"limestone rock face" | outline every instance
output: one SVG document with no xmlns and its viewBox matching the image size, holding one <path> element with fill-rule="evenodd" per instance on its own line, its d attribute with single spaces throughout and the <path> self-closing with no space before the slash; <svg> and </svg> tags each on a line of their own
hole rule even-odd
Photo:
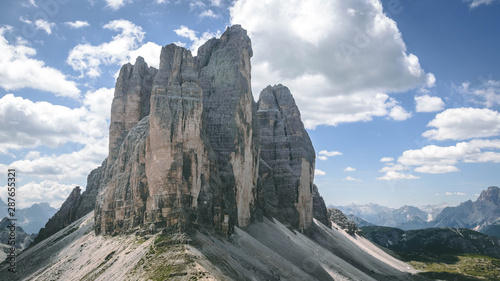
<svg viewBox="0 0 500 281">
<path fill-rule="evenodd" d="M 149 136 L 146 149 L 146 174 L 149 190 L 148 198 L 146 204 L 148 223 L 154 223 L 156 227 L 167 227 L 194 222 L 197 217 L 198 198 L 201 191 L 209 189 L 210 177 L 217 176 L 212 170 L 214 165 L 209 158 L 209 144 L 204 132 L 203 115 L 203 91 L 199 84 L 198 76 L 195 70 L 194 60 L 190 51 L 172 44 L 162 48 L 159 73 L 155 79 L 151 99 L 151 108 L 149 128 Z"/>
<path fill-rule="evenodd" d="M 148 133 L 149 118 L 145 117 L 131 129 L 123 141 L 120 149 L 115 161 L 109 171 L 111 175 L 103 190 L 98 195 L 94 213 L 95 219 L 95 228 L 97 233 L 116 234 L 143 225 L 144 221 L 145 207 L 144 203 L 148 196 L 148 189 L 145 168 L 145 160 L 146 140 Z"/>
<path fill-rule="evenodd" d="M 261 159 L 268 164 L 269 169 L 261 169 L 261 173 L 266 211 L 272 216 L 297 228 L 304 229 L 308 228 L 312 222 L 313 216 L 313 187 L 315 156 L 315 152 L 309 137 L 300 118 L 300 113 L 288 88 L 282 85 L 278 85 L 273 87 L 269 86 L 261 92 L 258 103 L 258 117 L 260 122 L 261 140 Z"/>
<path fill-rule="evenodd" d="M 103 166 L 89 175 L 85 200 L 73 197 L 70 202 L 86 202 L 93 197 L 95 204 L 94 215 L 96 233 L 110 234 L 156 232 L 163 229 L 182 229 L 193 224 L 208 226 L 225 235 L 231 234 L 234 226 L 244 227 L 266 215 L 298 229 L 306 229 L 311 225 L 314 211 L 323 216 L 326 209 L 319 194 L 314 195 L 313 187 L 315 151 L 300 119 L 300 113 L 288 88 L 281 85 L 267 88 L 262 92 L 258 103 L 254 102 L 251 90 L 251 42 L 244 29 L 237 25 L 228 28 L 219 39 L 211 39 L 198 49 L 198 56 L 193 57 L 190 51 L 172 44 L 162 47 L 159 70 L 149 67 L 140 56 L 133 65 L 124 65 L 117 80 L 111 114 L 109 155 Z M 67 203 L 75 207 L 78 214 L 89 212 L 90 204 Z"/>
<path fill-rule="evenodd" d="M 331 227 L 331 222 L 329 218 L 329 213 L 323 198 L 320 194 L 318 188 L 314 183 L 313 185 L 313 217 L 325 225 L 329 227 Z"/>
<path fill-rule="evenodd" d="M 223 200 L 222 212 L 229 215 L 229 223 L 233 225 L 246 226 L 251 222 L 251 215 L 255 207 L 255 200 L 259 166 L 259 154 L 260 142 L 258 121 L 256 115 L 256 110 L 253 99 L 250 80 L 251 72 L 250 59 L 253 55 L 250 40 L 246 32 L 241 26 L 236 25 L 227 29 L 220 39 L 212 39 L 200 47 L 197 59 L 201 86 L 203 90 L 203 100 L 207 135 L 217 157 Z"/>
<path fill-rule="evenodd" d="M 135 125 L 144 117 L 149 115 L 150 105 L 149 106 L 152 87 L 152 82 L 156 75 L 157 70 L 147 65 L 142 57 L 138 57 L 134 65 L 126 64 L 121 68 L 119 76 L 116 83 L 114 97 L 112 105 L 112 110 L 109 137 L 109 147 L 108 166 L 110 167 L 116 158 L 122 142 L 129 130 Z"/>
</svg>

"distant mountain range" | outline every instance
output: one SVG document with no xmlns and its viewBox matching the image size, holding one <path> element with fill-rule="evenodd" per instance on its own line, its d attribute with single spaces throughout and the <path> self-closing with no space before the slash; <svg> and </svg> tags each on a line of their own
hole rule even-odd
<svg viewBox="0 0 500 281">
<path fill-rule="evenodd" d="M 500 238 L 500 188 L 492 186 L 482 192 L 475 202 L 470 200 L 462 203 L 458 206 L 452 208 L 445 203 L 438 205 L 429 205 L 418 208 L 413 206 L 404 206 L 398 209 L 391 208 L 371 203 L 372 204 L 360 205 L 353 204 L 346 206 L 340 206 L 334 207 L 340 210 L 351 220 L 355 222 L 359 226 L 367 226 L 371 224 L 380 226 L 393 227 L 405 230 L 413 230 L 426 228 L 441 227 L 467 228 Z"/>
<path fill-rule="evenodd" d="M 478 198 L 474 203 L 470 200 L 462 203 L 458 206 L 444 208 L 432 223 L 432 226 L 437 227 L 447 227 L 466 228 L 473 229 L 480 232 L 492 234 L 500 238 L 500 188 L 492 186 L 482 192 Z"/>
<path fill-rule="evenodd" d="M 438 205 L 427 205 L 420 208 L 412 206 L 404 206 L 398 209 L 396 209 L 371 203 L 370 204 L 362 205 L 353 204 L 346 206 L 329 206 L 341 210 L 348 218 L 357 223 L 362 223 L 358 226 L 366 226 L 370 224 L 381 226 L 395 227 L 405 230 L 411 230 L 429 227 L 428 223 L 434 219 L 444 208 L 449 206 L 446 202 Z"/>
<path fill-rule="evenodd" d="M 19 226 L 23 228 L 26 233 L 31 234 L 37 234 L 39 231 L 45 224 L 57 211 L 57 209 L 53 208 L 47 203 L 43 202 L 45 203 L 33 204 L 31 207 L 22 209 L 16 209 L 16 218 Z M 5 213 L 0 213 L 0 219 L 7 215 L 7 204 L 0 199 L 0 210 Z M 4 243 L 1 240 L 0 243 Z"/>
</svg>

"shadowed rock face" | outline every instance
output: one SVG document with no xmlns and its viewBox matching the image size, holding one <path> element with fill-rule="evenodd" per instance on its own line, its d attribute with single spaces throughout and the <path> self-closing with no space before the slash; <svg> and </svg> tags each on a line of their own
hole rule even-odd
<svg viewBox="0 0 500 281">
<path fill-rule="evenodd" d="M 307 229 L 313 221 L 313 187 L 315 152 L 301 121 L 299 111 L 289 90 L 281 85 L 266 88 L 262 93 L 258 104 L 254 102 L 251 90 L 250 74 L 251 42 L 245 30 L 236 25 L 227 29 L 220 39 L 211 39 L 199 48 L 198 57 L 193 57 L 190 51 L 172 44 L 162 48 L 159 69 L 150 68 L 140 56 L 134 65 L 124 64 L 117 80 L 111 114 L 109 156 L 102 168 L 91 177 L 91 193 L 82 201 L 86 212 L 93 195 L 96 233 L 113 234 L 136 232 L 155 232 L 161 229 L 182 229 L 193 223 L 211 227 L 226 235 L 232 232 L 233 226 L 244 227 L 266 214 L 298 229 Z M 317 193 L 317 208 L 326 217 L 324 205 Z"/>
<path fill-rule="evenodd" d="M 261 92 L 258 103 L 258 115 L 260 126 L 262 142 L 261 151 L 261 157 L 268 165 L 270 169 L 263 169 L 261 174 L 264 193 L 265 207 L 268 214 L 297 228 L 306 229 L 312 223 L 313 213 L 313 187 L 315 156 L 315 152 L 309 137 L 300 118 L 300 113 L 288 88 L 282 85 L 278 85 L 273 87 L 269 86 Z"/>
</svg>

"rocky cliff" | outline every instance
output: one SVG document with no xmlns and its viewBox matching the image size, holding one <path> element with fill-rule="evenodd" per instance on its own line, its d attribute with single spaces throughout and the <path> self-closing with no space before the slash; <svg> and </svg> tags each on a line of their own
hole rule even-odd
<svg viewBox="0 0 500 281">
<path fill-rule="evenodd" d="M 324 223 L 329 224 L 324 201 L 313 188 L 315 153 L 312 144 L 300 118 L 300 113 L 288 88 L 282 85 L 270 86 L 262 91 L 258 103 L 254 102 L 251 90 L 251 42 L 244 29 L 237 25 L 227 28 L 219 39 L 211 39 L 198 49 L 198 56 L 193 57 L 189 50 L 171 44 L 162 48 L 159 69 L 149 67 L 140 56 L 134 64 L 125 64 L 121 69 L 116 83 L 111 112 L 109 155 L 101 167 L 90 174 L 86 191 L 81 196 L 79 189 L 74 191 L 60 210 L 41 232 L 40 240 L 94 209 L 96 233 L 108 234 L 157 232 L 163 229 L 182 229 L 192 224 L 209 226 L 226 235 L 232 232 L 234 226 L 244 227 L 264 216 L 278 219 L 286 225 L 302 230 L 308 228 L 315 217 Z"/>
<path fill-rule="evenodd" d="M 269 86 L 261 92 L 258 102 L 258 115 L 261 131 L 261 158 L 267 164 L 262 170 L 261 174 L 266 210 L 269 215 L 300 229 L 305 229 L 311 224 L 313 216 L 313 186 L 315 154 L 312 144 L 300 118 L 300 113 L 288 88 L 281 85 Z"/>
<path fill-rule="evenodd" d="M 102 191 L 98 197 L 95 215 L 97 233 L 112 234 L 140 231 L 154 232 L 163 229 L 181 229 L 191 224 L 199 224 L 212 227 L 224 234 L 229 234 L 234 226 L 244 227 L 266 215 L 298 229 L 306 229 L 311 225 L 313 217 L 313 187 L 315 151 L 300 119 L 300 113 L 288 88 L 280 85 L 263 89 L 258 104 L 254 102 L 251 90 L 251 42 L 244 29 L 238 25 L 227 29 L 219 39 L 212 39 L 201 46 L 195 58 L 189 50 L 171 44 L 162 48 L 158 70 L 147 66 L 141 57 L 133 65 L 127 64 L 122 67 L 116 85 L 111 116 L 109 153 Z M 316 209 L 326 217 L 326 208 L 321 210 L 322 201 L 318 201 Z"/>
</svg>

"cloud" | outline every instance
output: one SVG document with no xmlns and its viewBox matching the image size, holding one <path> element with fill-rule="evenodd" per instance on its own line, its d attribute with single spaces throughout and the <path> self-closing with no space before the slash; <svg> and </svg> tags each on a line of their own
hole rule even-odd
<svg viewBox="0 0 500 281">
<path fill-rule="evenodd" d="M 41 180 L 50 180 L 60 182 L 84 182 L 89 172 L 98 167 L 107 156 L 108 152 L 108 140 L 107 136 L 86 145 L 69 145 L 65 147 L 67 153 L 57 155 L 53 154 L 40 156 L 39 158 L 17 160 L 9 164 L 9 167 L 14 167 L 24 175 L 31 178 L 37 178 Z"/>
<path fill-rule="evenodd" d="M 105 0 L 107 4 L 107 6 L 114 10 L 117 10 L 124 6 L 126 3 L 130 3 L 133 1 L 131 0 Z"/>
<path fill-rule="evenodd" d="M 347 181 L 352 181 L 361 182 L 361 180 L 350 176 L 348 176 L 343 179 Z"/>
<path fill-rule="evenodd" d="M 346 172 L 351 172 L 356 171 L 356 169 L 351 167 L 347 167 L 343 170 Z"/>
<path fill-rule="evenodd" d="M 66 76 L 58 70 L 49 66 L 45 66 L 45 62 L 32 58 L 37 54 L 36 50 L 28 46 L 25 41 L 19 40 L 11 45 L 4 36 L 5 32 L 9 32 L 13 28 L 7 27 L 0 27 L 0 48 L 1 52 L 0 61 L 0 86 L 8 91 L 29 88 L 53 93 L 59 96 L 77 98 L 81 92 L 77 87 L 75 82 L 67 80 Z"/>
<path fill-rule="evenodd" d="M 183 37 L 189 39 L 192 43 L 189 48 L 194 56 L 198 53 L 197 52 L 198 48 L 211 38 L 218 37 L 222 34 L 218 30 L 216 33 L 204 32 L 199 38 L 197 35 L 198 32 L 194 31 L 183 25 L 178 29 L 174 30 L 174 31 L 178 36 Z"/>
<path fill-rule="evenodd" d="M 65 22 L 65 25 L 69 26 L 70 28 L 77 29 L 90 26 L 90 24 L 86 21 L 75 21 L 73 22 Z"/>
<path fill-rule="evenodd" d="M 200 13 L 199 17 L 202 18 L 217 18 L 220 16 L 216 14 L 210 9 L 207 10 L 204 10 L 204 11 Z"/>
<path fill-rule="evenodd" d="M 333 157 L 337 156 L 342 155 L 342 153 L 338 151 L 331 151 L 321 150 L 318 154 L 317 158 L 324 161 L 328 160 L 328 157 Z"/>
<path fill-rule="evenodd" d="M 237 0 L 230 9 L 232 24 L 240 24 L 247 29 L 251 38 L 254 52 L 252 72 L 253 92 L 257 95 L 262 88 L 270 84 L 283 83 L 290 88 L 302 113 L 302 117 L 307 128 L 314 128 L 319 125 L 335 125 L 348 122 L 369 121 L 375 117 L 388 116 L 400 119 L 408 118 L 408 114 L 398 108 L 391 110 L 398 103 L 386 93 L 403 92 L 409 89 L 434 86 L 435 78 L 431 73 L 427 73 L 421 68 L 418 57 L 408 52 L 395 22 L 384 14 L 380 1 L 362 0 L 352 1 L 328 0 L 292 1 L 285 4 L 278 0 L 266 0 L 266 5 L 250 0 Z"/>
<path fill-rule="evenodd" d="M 460 171 L 457 167 L 450 165 L 442 165 L 444 166 L 436 165 L 426 165 L 422 166 L 415 168 L 415 171 L 421 173 L 439 174 L 443 173 L 456 172 Z"/>
<path fill-rule="evenodd" d="M 448 196 L 452 196 L 454 195 L 459 196 L 463 196 L 467 195 L 466 193 L 458 192 L 453 193 L 451 192 L 445 192 L 445 195 Z"/>
<path fill-rule="evenodd" d="M 467 95 L 471 97 L 473 102 L 479 104 L 483 105 L 490 108 L 496 105 L 500 105 L 500 81 L 496 80 L 485 80 L 478 86 L 471 87 L 470 83 L 467 82 L 458 87 L 456 87 L 460 93 Z"/>
<path fill-rule="evenodd" d="M 16 205 L 22 208 L 27 208 L 37 203 L 44 202 L 48 202 L 52 208 L 60 208 L 62 204 L 66 199 L 76 185 L 72 184 L 68 185 L 59 183 L 55 181 L 45 180 L 40 183 L 31 182 L 21 185 L 17 190 L 19 200 Z M 0 193 L 0 194 L 5 203 L 6 202 L 7 196 L 6 192 L 7 188 L 5 186 Z"/>
<path fill-rule="evenodd" d="M 134 63 L 137 56 L 133 57 L 138 54 L 143 55 L 147 63 L 151 65 L 157 65 L 159 60 L 159 55 L 153 59 L 153 57 L 162 49 L 157 44 L 149 42 L 141 46 L 145 33 L 141 27 L 136 25 L 129 21 L 125 20 L 113 20 L 102 27 L 120 33 L 113 37 L 112 41 L 103 43 L 99 45 L 95 46 L 88 44 L 80 44 L 74 47 L 68 55 L 67 62 L 74 70 L 79 71 L 84 75 L 92 77 L 96 77 L 100 76 L 101 72 L 100 68 L 102 64 L 107 65 L 121 65 L 130 61 Z"/>
<path fill-rule="evenodd" d="M 221 5 L 222 0 L 210 0 L 211 5 L 213 6 L 220 7 Z"/>
<path fill-rule="evenodd" d="M 409 167 L 402 165 L 397 164 L 395 165 L 391 163 L 387 166 L 386 166 L 379 171 L 380 172 L 398 171 L 409 170 Z"/>
<path fill-rule="evenodd" d="M 394 158 L 390 157 L 384 157 L 380 159 L 380 162 L 391 162 L 395 160 Z"/>
<path fill-rule="evenodd" d="M 52 28 L 56 26 L 56 24 L 55 23 L 51 23 L 47 21 L 42 19 L 38 19 L 34 22 L 31 21 L 22 17 L 19 20 L 24 23 L 35 27 L 35 29 L 45 31 L 48 35 L 52 34 Z"/>
<path fill-rule="evenodd" d="M 137 57 L 139 56 L 143 57 L 146 62 L 147 62 L 149 66 L 152 66 L 158 69 L 160 61 L 160 57 L 162 46 L 152 42 L 148 42 L 137 49 L 129 52 L 127 60 L 133 63 L 134 63 Z"/>
<path fill-rule="evenodd" d="M 39 19 L 35 21 L 35 24 L 36 28 L 45 31 L 48 35 L 52 34 L 52 29 L 55 25 L 55 23 L 50 23 L 42 19 Z"/>
<path fill-rule="evenodd" d="M 500 163 L 500 153 L 496 151 L 500 150 L 500 140 L 473 140 L 469 142 L 460 142 L 453 146 L 443 147 L 432 145 L 426 146 L 420 149 L 414 150 L 407 150 L 399 157 L 398 162 L 403 165 L 414 166 L 419 166 L 414 170 L 421 173 L 440 173 L 455 172 L 459 170 L 454 166 L 459 163 L 484 163 L 489 162 Z"/>
<path fill-rule="evenodd" d="M 437 128 L 426 131 L 421 135 L 427 138 L 437 140 L 462 140 L 476 138 L 480 138 L 496 136 L 500 135 L 500 113 L 489 109 L 467 108 L 452 108 L 436 115 L 436 117 L 426 126 Z"/>
<path fill-rule="evenodd" d="M 326 175 L 326 172 L 323 171 L 318 169 L 315 169 L 315 175 L 318 176 L 322 176 Z"/>
<path fill-rule="evenodd" d="M 437 97 L 432 97 L 428 95 L 424 95 L 422 96 L 417 96 L 415 97 L 416 107 L 416 112 L 434 112 L 441 111 L 443 110 L 445 105 L 441 98 Z"/>
<path fill-rule="evenodd" d="M 391 108 L 389 115 L 393 120 L 399 121 L 402 121 L 407 119 L 411 117 L 413 115 L 410 113 L 405 111 L 401 106 L 397 105 Z"/>
<path fill-rule="evenodd" d="M 55 148 L 60 147 L 67 143 L 77 143 L 83 145 L 91 144 L 107 136 L 108 132 L 110 109 L 114 89 L 102 88 L 94 92 L 88 91 L 83 100 L 83 105 L 79 108 L 72 109 L 64 106 L 54 105 L 47 102 L 35 102 L 8 94 L 0 99 L 0 141 L 1 145 L 0 152 L 6 155 L 7 151 L 44 146 Z"/>
<path fill-rule="evenodd" d="M 466 2 L 470 2 L 469 6 L 471 10 L 472 9 L 478 7 L 481 5 L 489 5 L 497 1 L 498 0 L 465 0 Z"/>
<path fill-rule="evenodd" d="M 388 180 L 386 181 L 395 180 L 413 179 L 417 179 L 421 178 L 410 174 L 404 174 L 394 171 L 388 171 L 384 176 L 376 178 L 378 180 Z"/>
</svg>

